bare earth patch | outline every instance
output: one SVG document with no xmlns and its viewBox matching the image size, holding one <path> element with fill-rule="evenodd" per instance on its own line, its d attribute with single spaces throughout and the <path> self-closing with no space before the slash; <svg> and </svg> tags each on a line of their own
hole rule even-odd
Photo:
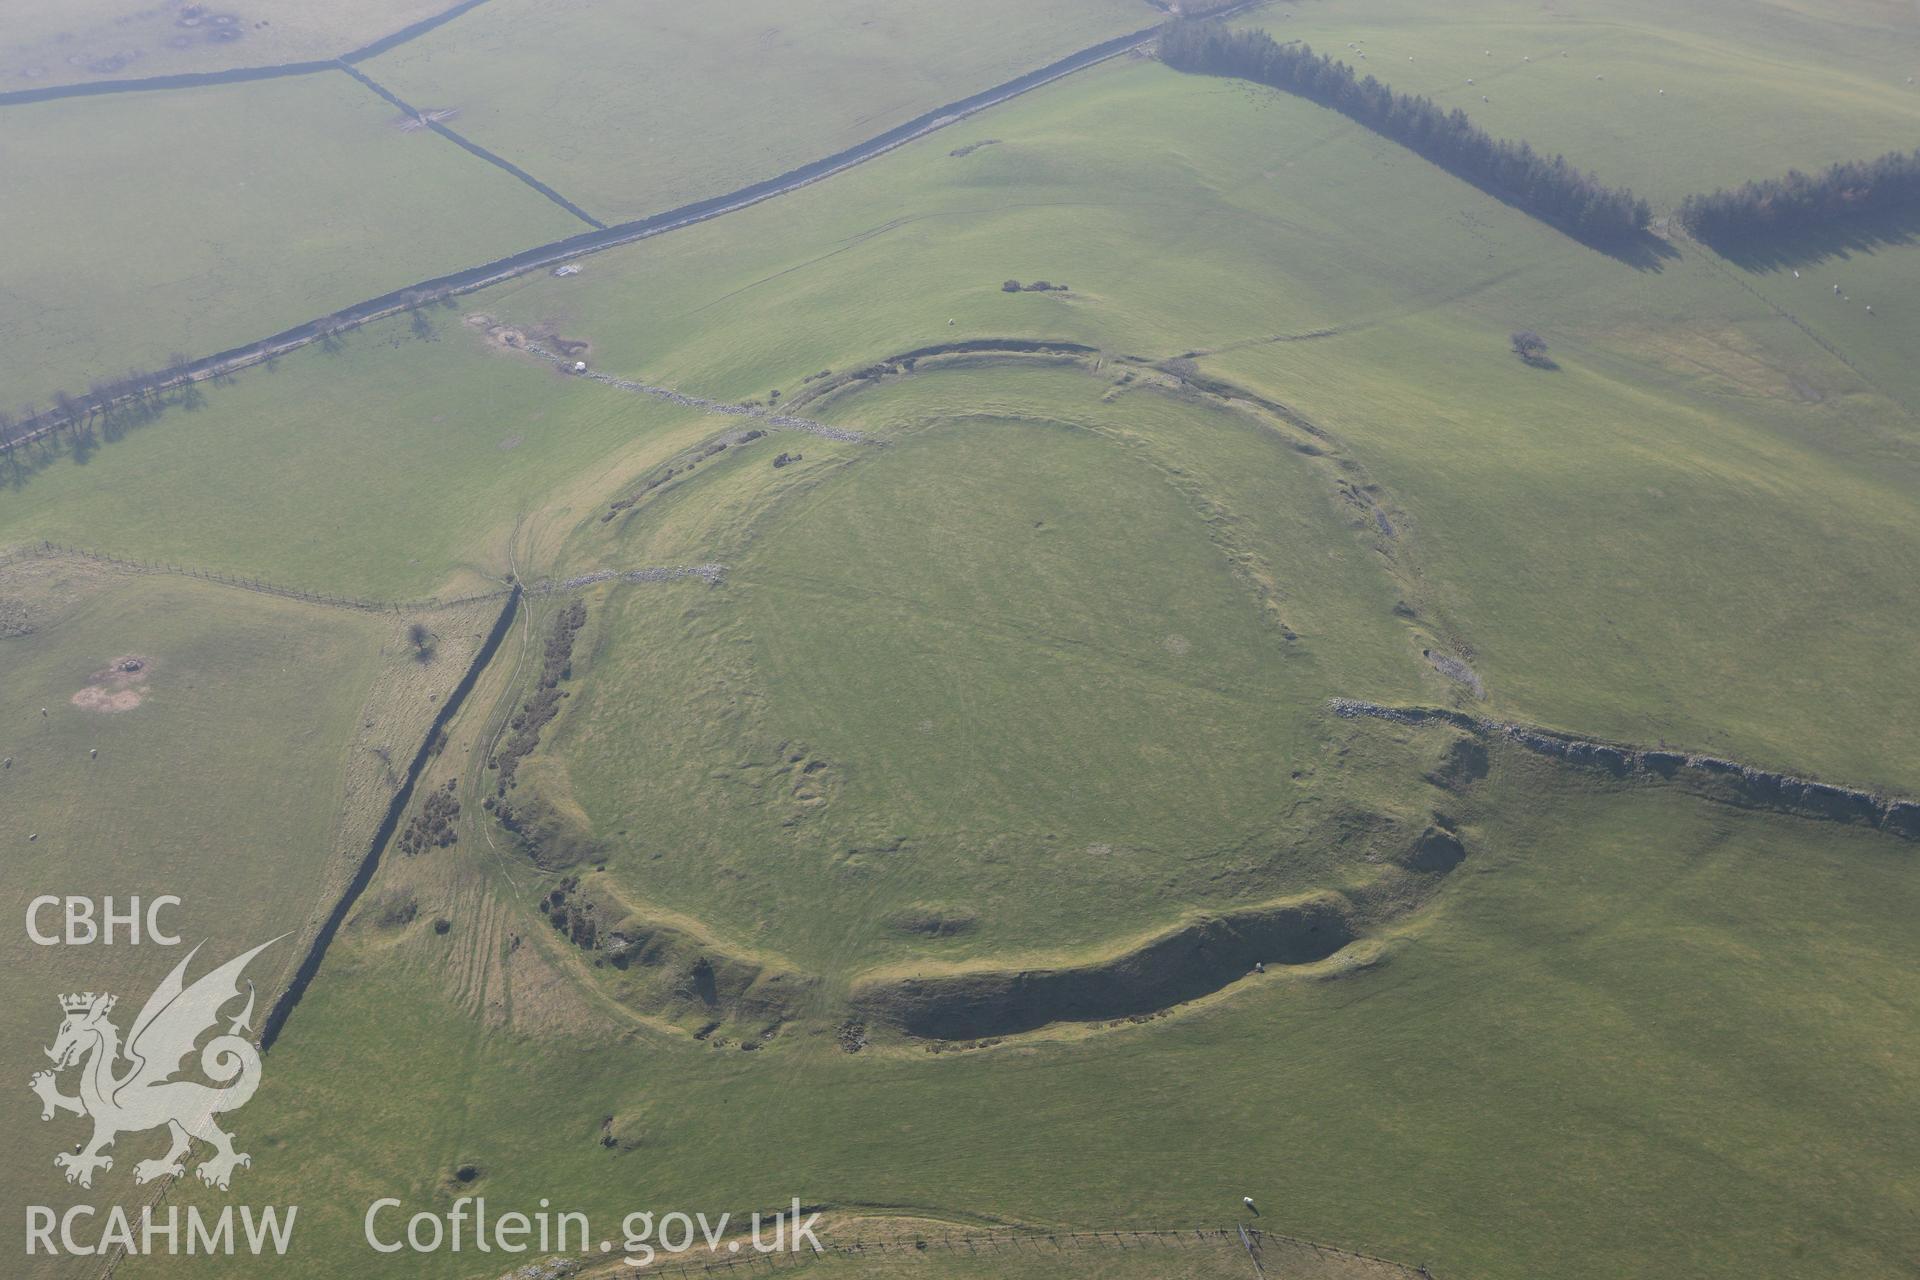
<svg viewBox="0 0 1920 1280">
<path fill-rule="evenodd" d="M 75 707 L 107 714 L 119 713 L 138 708 L 150 690 L 145 682 L 154 665 L 152 659 L 137 655 L 127 655 L 113 661 L 92 676 L 95 683 L 76 691 L 69 700 Z"/>
<path fill-rule="evenodd" d="M 148 691 L 147 687 L 115 689 L 97 685 L 83 688 L 72 695 L 70 702 L 81 709 L 110 714 L 129 711 L 139 706 Z"/>
</svg>

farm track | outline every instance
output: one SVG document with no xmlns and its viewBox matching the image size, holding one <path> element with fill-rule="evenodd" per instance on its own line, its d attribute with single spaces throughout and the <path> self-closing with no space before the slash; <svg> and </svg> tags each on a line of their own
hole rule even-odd
<svg viewBox="0 0 1920 1280">
<path fill-rule="evenodd" d="M 1156 25 L 1082 49 L 1026 74 L 928 112 L 851 147 L 760 182 L 664 212 L 530 248 L 506 258 L 404 286 L 259 339 L 195 360 L 135 385 L 122 385 L 113 395 L 85 404 L 87 415 L 121 406 L 151 395 L 230 375 L 317 342 L 332 341 L 345 332 L 434 302 L 472 292 L 587 255 L 636 242 L 745 209 L 850 169 L 977 113 L 1150 43 L 1161 29 Z M 68 422 L 62 418 L 48 420 L 0 446 L 3 453 L 53 434 Z M 1246 0 L 1219 12 L 1224 17 L 1264 6 L 1270 0 Z M 314 70 L 341 70 L 344 59 L 314 66 Z M 0 107 L 11 100 L 0 94 Z"/>
<path fill-rule="evenodd" d="M 627 392 L 646 395 L 672 403 L 726 416 L 751 417 L 779 428 L 799 431 L 830 439 L 853 443 L 884 443 L 871 436 L 758 406 L 724 402 L 685 394 L 669 388 L 646 384 L 596 371 L 588 371 L 575 375 Z M 530 341 L 519 349 L 564 369 L 567 364 L 566 359 Z"/>
</svg>

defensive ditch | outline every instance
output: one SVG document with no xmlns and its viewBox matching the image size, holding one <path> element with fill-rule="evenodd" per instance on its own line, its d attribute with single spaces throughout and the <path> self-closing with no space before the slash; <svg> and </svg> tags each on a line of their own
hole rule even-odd
<svg viewBox="0 0 1920 1280">
<path fill-rule="evenodd" d="M 1392 706 L 1341 698 L 1329 704 L 1335 715 L 1345 718 L 1372 718 L 1411 725 L 1440 721 L 1484 739 L 1498 737 L 1538 754 L 1619 779 L 1670 782 L 1711 801 L 1814 819 L 1864 825 L 1907 840 L 1920 841 L 1920 802 L 1761 769 L 1725 758 L 1582 738 L 1529 725 L 1485 719 L 1445 708 Z"/>
</svg>

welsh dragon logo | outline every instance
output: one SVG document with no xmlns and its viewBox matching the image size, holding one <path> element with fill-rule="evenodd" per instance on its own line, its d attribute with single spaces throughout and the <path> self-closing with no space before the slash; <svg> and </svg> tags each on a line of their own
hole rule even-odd
<svg viewBox="0 0 1920 1280">
<path fill-rule="evenodd" d="M 195 947 L 157 987 L 132 1023 L 123 1046 L 120 1030 L 109 1019 L 117 997 L 89 992 L 60 997 L 64 1018 L 53 1046 L 44 1051 L 55 1067 L 33 1075 L 29 1086 L 42 1100 L 44 1121 L 63 1111 L 93 1119 L 93 1136 L 80 1149 L 53 1157 L 69 1182 L 90 1188 L 95 1170 L 110 1170 L 114 1161 L 103 1152 L 121 1134 L 167 1126 L 172 1142 L 164 1157 L 139 1161 L 134 1168 L 136 1183 L 185 1173 L 184 1160 L 196 1138 L 214 1148 L 214 1154 L 199 1163 L 196 1175 L 210 1186 L 227 1190 L 235 1168 L 250 1165 L 250 1156 L 235 1150 L 232 1135 L 215 1125 L 214 1116 L 240 1108 L 253 1096 L 262 1074 L 259 1053 L 247 1037 L 256 998 L 252 982 L 246 982 L 246 1007 L 199 1051 L 200 1070 L 214 1085 L 176 1077 L 203 1034 L 219 1025 L 221 1009 L 240 996 L 240 975 L 254 957 L 280 939 L 276 938 L 243 954 L 186 986 L 183 976 L 199 947 Z M 78 1067 L 78 1096 L 59 1093 L 56 1074 Z"/>
</svg>

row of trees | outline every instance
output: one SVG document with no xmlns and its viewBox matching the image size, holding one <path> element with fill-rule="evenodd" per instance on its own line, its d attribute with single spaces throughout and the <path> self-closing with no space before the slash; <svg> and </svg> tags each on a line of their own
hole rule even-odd
<svg viewBox="0 0 1920 1280">
<path fill-rule="evenodd" d="M 1893 151 L 1872 160 L 1841 162 L 1811 176 L 1794 169 L 1782 177 L 1748 182 L 1733 190 L 1721 189 L 1705 195 L 1690 196 L 1681 204 L 1680 217 L 1692 234 L 1709 244 L 1722 245 L 1793 235 L 1840 220 L 1898 212 L 1920 211 L 1920 148 L 1910 153 Z"/>
<path fill-rule="evenodd" d="M 76 395 L 63 391 L 55 392 L 49 405 L 26 404 L 16 413 L 0 408 L 0 450 L 65 429 L 77 437 L 90 433 L 98 422 L 108 437 L 113 439 L 127 427 L 155 418 L 166 404 L 162 389 L 171 379 L 183 384 L 182 399 L 196 402 L 200 394 L 183 378 L 192 361 L 186 355 L 175 353 L 162 374 L 136 368 L 119 377 L 98 379 L 89 384 L 86 394 Z"/>
<path fill-rule="evenodd" d="M 1188 21 L 1169 24 L 1160 41 L 1161 60 L 1180 70 L 1239 77 L 1293 93 L 1333 109 L 1403 145 L 1464 180 L 1582 240 L 1603 245 L 1628 240 L 1646 231 L 1652 213 L 1647 203 L 1625 188 L 1609 188 L 1557 155 L 1550 158 L 1534 151 L 1527 143 L 1492 138 L 1459 110 L 1445 111 L 1427 97 L 1396 93 L 1370 75 L 1360 79 L 1350 65 L 1316 53 L 1306 44 L 1282 44 L 1262 30 L 1234 31 L 1218 23 Z"/>
<path fill-rule="evenodd" d="M 204 398 L 193 377 L 199 363 L 188 355 L 175 352 L 160 371 L 135 368 L 120 376 L 94 380 L 83 395 L 56 391 L 50 405 L 26 404 L 17 413 L 0 408 L 0 453 L 28 441 L 52 438 L 64 430 L 75 445 L 91 444 L 96 423 L 108 439 L 114 439 L 128 427 L 153 419 L 170 403 L 194 409 Z M 308 325 L 312 340 L 329 353 L 340 349 L 342 336 L 362 323 L 401 308 L 410 311 L 415 338 L 430 338 L 434 331 L 425 309 L 432 305 L 456 306 L 450 285 L 430 289 L 415 289 L 399 295 L 399 306 L 357 315 L 350 311 L 322 317 Z M 270 369 L 276 354 L 262 342 L 242 359 L 264 361 Z M 215 369 L 212 379 L 217 385 L 232 374 Z M 164 394 L 170 388 L 179 393 L 171 403 Z"/>
</svg>

